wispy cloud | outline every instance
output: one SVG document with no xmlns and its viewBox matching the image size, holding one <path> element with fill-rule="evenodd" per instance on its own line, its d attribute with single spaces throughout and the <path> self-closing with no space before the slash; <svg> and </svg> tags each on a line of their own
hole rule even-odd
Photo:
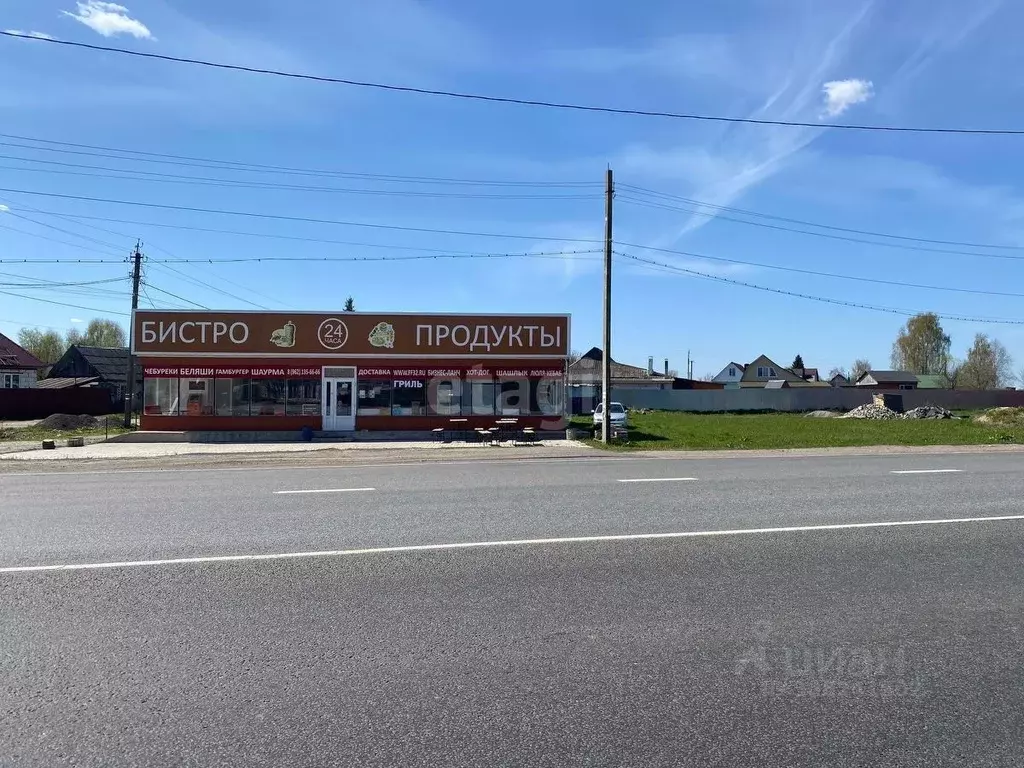
<svg viewBox="0 0 1024 768">
<path fill-rule="evenodd" d="M 0 212 L 6 212 L 10 210 L 8 206 L 4 204 L 0 204 Z"/>
<path fill-rule="evenodd" d="M 822 88 L 825 97 L 824 116 L 831 117 L 839 116 L 852 106 L 869 100 L 874 94 L 872 81 L 860 79 L 846 79 L 826 82 Z"/>
<path fill-rule="evenodd" d="M 129 35 L 139 39 L 153 39 L 153 35 L 146 25 L 129 15 L 129 10 L 124 6 L 99 0 L 86 0 L 86 2 L 76 2 L 77 12 L 62 11 L 63 15 L 73 18 L 104 37 L 111 37 L 119 35 Z"/>
<path fill-rule="evenodd" d="M 5 29 L 4 32 L 11 34 L 27 36 L 33 37 L 41 39 L 53 40 L 54 37 L 46 33 L 35 31 L 25 31 L 17 29 Z"/>
<path fill-rule="evenodd" d="M 85 322 L 85 320 L 78 318 L 72 317 L 71 319 L 70 317 L 70 322 L 76 324 L 80 324 Z"/>
</svg>

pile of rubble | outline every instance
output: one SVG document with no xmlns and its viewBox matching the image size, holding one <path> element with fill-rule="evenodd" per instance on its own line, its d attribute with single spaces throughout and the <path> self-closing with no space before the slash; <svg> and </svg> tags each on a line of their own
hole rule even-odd
<svg viewBox="0 0 1024 768">
<path fill-rule="evenodd" d="M 882 420 L 907 419 L 947 419 L 954 418 L 954 413 L 944 408 L 936 406 L 923 406 L 912 409 L 902 414 L 896 412 L 886 407 L 872 403 L 860 406 L 839 417 L 842 418 L 852 418 Z"/>
<path fill-rule="evenodd" d="M 922 406 L 907 411 L 903 414 L 903 418 L 908 419 L 949 419 L 955 417 L 952 412 L 944 408 L 936 406 Z"/>
<path fill-rule="evenodd" d="M 900 419 L 900 414 L 884 406 L 869 403 L 853 409 L 840 417 L 845 419 L 849 418 L 860 419 L 885 420 Z"/>
</svg>

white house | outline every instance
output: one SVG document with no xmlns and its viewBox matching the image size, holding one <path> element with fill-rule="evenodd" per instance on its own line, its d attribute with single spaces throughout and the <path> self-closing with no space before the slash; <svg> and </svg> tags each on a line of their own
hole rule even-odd
<svg viewBox="0 0 1024 768">
<path fill-rule="evenodd" d="M 745 366 L 735 362 L 730 362 L 725 368 L 710 381 L 723 384 L 725 389 L 734 389 L 739 388 L 739 383 L 743 376 L 745 370 Z"/>
</svg>

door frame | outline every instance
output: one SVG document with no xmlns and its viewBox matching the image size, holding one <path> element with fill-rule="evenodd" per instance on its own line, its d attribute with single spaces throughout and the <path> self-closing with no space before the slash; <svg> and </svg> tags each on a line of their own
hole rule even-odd
<svg viewBox="0 0 1024 768">
<path fill-rule="evenodd" d="M 322 382 L 322 430 L 327 431 L 355 431 L 355 425 L 357 382 L 356 378 L 341 378 L 324 376 Z M 348 415 L 339 416 L 335 413 L 337 402 L 337 388 L 339 383 L 348 383 L 351 397 Z"/>
</svg>

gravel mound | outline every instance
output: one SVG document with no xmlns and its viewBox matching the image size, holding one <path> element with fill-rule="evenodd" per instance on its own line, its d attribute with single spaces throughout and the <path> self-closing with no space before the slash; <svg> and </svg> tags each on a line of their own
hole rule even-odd
<svg viewBox="0 0 1024 768">
<path fill-rule="evenodd" d="M 947 419 L 954 418 L 954 414 L 950 411 L 944 408 L 936 406 L 922 406 L 910 410 L 904 413 L 903 418 L 910 419 Z"/>
<path fill-rule="evenodd" d="M 869 419 L 876 420 L 886 420 L 899 419 L 901 415 L 885 407 L 869 403 L 853 409 L 840 417 L 841 418 Z"/>
<path fill-rule="evenodd" d="M 63 431 L 70 431 L 82 429 L 89 429 L 98 427 L 102 424 L 96 417 L 89 415 L 85 415 L 54 414 L 38 422 L 37 426 L 42 428 Z"/>
<path fill-rule="evenodd" d="M 836 418 L 841 416 L 842 414 L 838 412 L 826 410 L 815 410 L 804 414 L 805 417 L 814 418 Z"/>
</svg>

